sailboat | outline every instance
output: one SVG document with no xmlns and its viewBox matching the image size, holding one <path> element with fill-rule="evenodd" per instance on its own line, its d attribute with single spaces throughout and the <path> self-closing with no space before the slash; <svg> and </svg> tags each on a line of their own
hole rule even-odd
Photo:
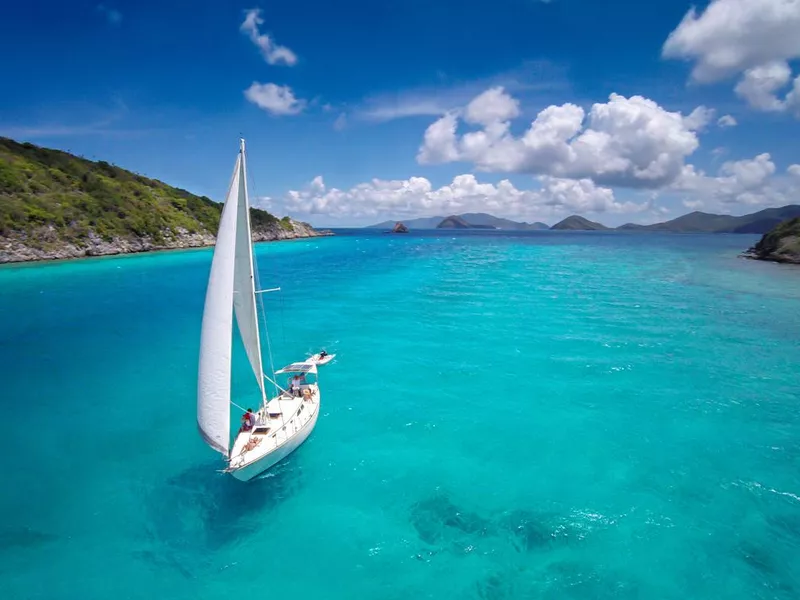
<svg viewBox="0 0 800 600">
<path fill-rule="evenodd" d="M 296 362 L 268 375 L 264 373 L 258 312 L 264 313 L 260 294 L 281 289 L 259 290 L 252 243 L 246 165 L 245 144 L 242 140 L 222 212 L 213 255 L 203 313 L 198 373 L 197 422 L 200 435 L 209 446 L 223 455 L 227 464 L 223 471 L 242 481 L 248 481 L 264 472 L 297 449 L 310 435 L 316 424 L 320 407 L 320 394 L 317 365 L 307 361 Z M 231 398 L 231 372 L 234 313 L 240 335 L 256 384 L 252 396 L 260 395 L 259 408 L 255 411 L 243 408 Z M 231 405 L 246 412 L 238 432 L 231 431 Z M 292 383 L 284 390 L 275 380 L 281 374 L 289 374 Z M 274 393 L 270 398 L 267 388 L 268 383 L 274 387 Z M 264 334 L 271 349 L 265 321 Z M 270 348 L 268 362 L 273 365 Z"/>
</svg>

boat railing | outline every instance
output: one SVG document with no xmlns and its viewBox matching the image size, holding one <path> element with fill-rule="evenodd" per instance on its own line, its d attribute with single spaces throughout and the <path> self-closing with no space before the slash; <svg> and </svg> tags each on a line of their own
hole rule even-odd
<svg viewBox="0 0 800 600">
<path fill-rule="evenodd" d="M 304 399 L 288 419 L 284 420 L 283 424 L 272 433 L 262 438 L 262 444 L 264 439 L 272 440 L 274 448 L 280 447 L 277 439 L 278 435 L 283 432 L 286 436 L 282 443 L 286 443 L 291 435 L 298 432 L 311 417 L 311 412 L 306 409 L 307 402 Z M 237 456 L 236 466 L 233 461 L 230 461 L 228 469 L 239 468 L 244 464 L 244 454 L 242 453 Z M 254 434 L 254 430 L 251 430 L 248 439 L 248 444 Z M 318 392 L 317 386 L 308 386 L 314 389 L 314 391 Z M 301 421 L 300 416 L 304 413 L 304 417 Z M 286 430 L 291 425 L 291 431 Z M 315 394 L 312 391 L 312 399 Z M 262 427 L 265 424 L 261 423 Z"/>
<path fill-rule="evenodd" d="M 277 438 L 278 434 L 282 432 L 287 433 L 287 427 L 291 425 L 292 427 L 291 434 L 297 433 L 310 418 L 309 412 L 305 409 L 306 403 L 305 399 L 292 414 L 288 419 L 286 419 L 280 427 L 266 437 L 274 441 L 275 448 L 279 445 Z M 301 420 L 299 418 L 302 412 L 306 412 L 306 418 Z M 312 391 L 312 399 L 315 394 Z M 315 386 L 309 386 L 310 389 Z"/>
</svg>

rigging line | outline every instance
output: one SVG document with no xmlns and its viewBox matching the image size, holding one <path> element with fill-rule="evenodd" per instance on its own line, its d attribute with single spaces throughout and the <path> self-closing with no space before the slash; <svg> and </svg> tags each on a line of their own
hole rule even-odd
<svg viewBox="0 0 800 600">
<path fill-rule="evenodd" d="M 273 377 L 275 376 L 275 370 L 274 361 L 265 308 L 264 309 L 263 294 L 256 294 L 260 310 L 264 329 L 265 337 L 267 341 L 270 372 Z M 257 289 L 262 289 L 259 280 L 259 270 L 255 245 L 251 240 L 254 268 L 254 276 Z M 254 176 L 248 168 L 247 174 L 254 193 L 257 198 L 257 193 Z M 276 384 L 275 394 L 278 395 L 280 394 Z"/>
<path fill-rule="evenodd" d="M 286 348 L 287 346 L 286 337 L 285 320 L 284 305 L 284 301 L 283 294 L 280 294 L 280 299 L 281 321 L 282 339 L 283 347 Z"/>
</svg>

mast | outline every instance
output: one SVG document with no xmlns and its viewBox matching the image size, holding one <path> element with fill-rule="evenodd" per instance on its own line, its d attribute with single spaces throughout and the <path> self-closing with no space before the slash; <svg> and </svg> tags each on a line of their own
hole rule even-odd
<svg viewBox="0 0 800 600">
<path fill-rule="evenodd" d="M 258 319 L 255 292 L 255 276 L 249 200 L 247 184 L 245 141 L 241 138 L 239 156 L 239 184 L 236 247 L 236 269 L 234 299 L 234 308 L 241 337 L 262 397 L 262 406 L 267 404 L 265 388 Z"/>
</svg>

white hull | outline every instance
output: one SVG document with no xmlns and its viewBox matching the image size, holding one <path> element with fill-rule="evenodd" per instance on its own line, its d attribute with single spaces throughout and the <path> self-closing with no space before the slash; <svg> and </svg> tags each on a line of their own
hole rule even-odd
<svg viewBox="0 0 800 600">
<path fill-rule="evenodd" d="M 261 474 L 285 458 L 300 446 L 309 437 L 315 426 L 318 418 L 320 394 L 315 385 L 314 393 L 311 400 L 281 396 L 270 401 L 267 412 L 273 412 L 272 418 L 262 410 L 258 414 L 258 423 L 264 423 L 271 428 L 266 435 L 252 434 L 248 432 L 240 433 L 234 443 L 231 461 L 227 470 L 238 480 L 248 481 Z M 245 445 L 253 437 L 260 438 L 259 444 L 251 450 L 244 450 Z M 283 411 L 284 419 L 274 417 L 277 410 Z M 260 431 L 258 425 L 253 432 Z"/>
<path fill-rule="evenodd" d="M 330 362 L 337 355 L 333 354 L 327 354 L 324 358 L 320 358 L 320 354 L 318 353 L 308 358 L 306 362 L 320 366 L 324 365 Z"/>
</svg>

